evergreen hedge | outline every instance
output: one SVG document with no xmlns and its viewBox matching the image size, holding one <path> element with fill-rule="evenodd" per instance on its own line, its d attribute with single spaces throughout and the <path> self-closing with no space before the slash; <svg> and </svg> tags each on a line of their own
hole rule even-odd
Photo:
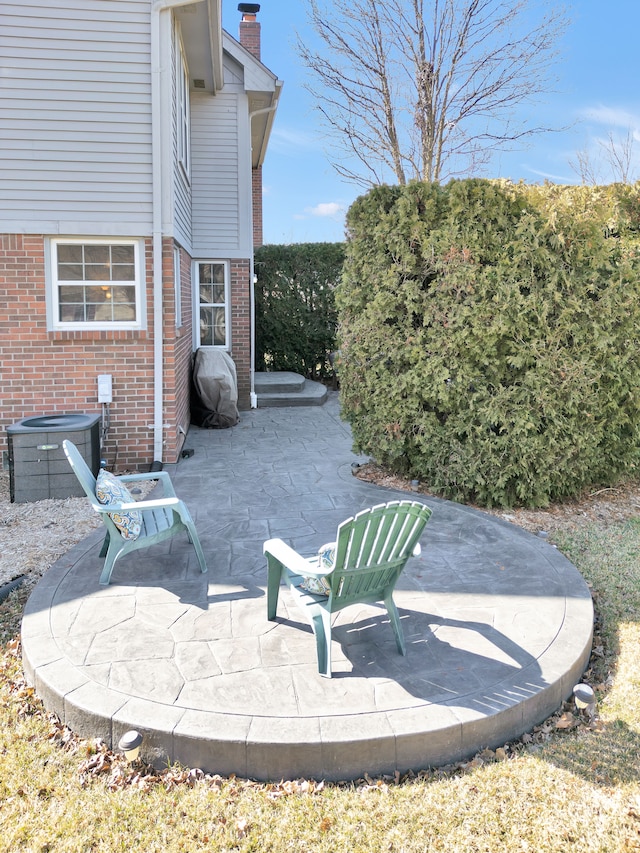
<svg viewBox="0 0 640 853">
<path fill-rule="evenodd" d="M 637 234 L 640 218 L 640 187 L 534 187 L 475 179 L 451 182 L 445 187 L 417 182 L 404 187 L 379 187 L 354 202 L 347 217 L 348 239 L 343 279 L 337 295 L 340 318 L 342 412 L 352 426 L 356 447 L 398 473 L 415 477 L 446 497 L 487 506 L 545 506 L 550 501 L 576 495 L 587 485 L 609 485 L 636 472 L 640 454 L 640 257 Z"/>
<path fill-rule="evenodd" d="M 307 243 L 287 245 L 265 245 L 255 251 L 255 269 L 257 280 L 255 294 L 256 316 L 256 369 L 260 371 L 293 371 L 312 379 L 320 379 L 330 373 L 328 354 L 336 349 L 337 314 L 335 304 L 335 289 L 341 273 L 344 256 L 344 243 Z"/>
</svg>

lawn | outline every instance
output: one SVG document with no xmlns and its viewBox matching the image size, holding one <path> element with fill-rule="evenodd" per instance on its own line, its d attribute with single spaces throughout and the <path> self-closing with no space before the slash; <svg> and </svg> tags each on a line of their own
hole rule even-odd
<svg viewBox="0 0 640 853">
<path fill-rule="evenodd" d="M 425 770 L 404 778 L 361 779 L 353 783 L 323 785 L 321 780 L 296 780 L 268 786 L 241 779 L 209 776 L 184 768 L 170 768 L 160 776 L 129 765 L 97 743 L 77 739 L 46 712 L 24 680 L 20 664 L 19 623 L 27 592 L 19 589 L 0 605 L 0 851 L 202 851 L 314 851 L 391 851 L 398 853 L 429 851 L 622 851 L 640 849 L 640 520 L 609 525 L 593 523 L 554 533 L 554 540 L 591 585 L 598 615 L 594 651 L 586 679 L 597 689 L 598 715 L 593 723 L 575 721 L 568 706 L 516 743 L 447 768 Z"/>
</svg>

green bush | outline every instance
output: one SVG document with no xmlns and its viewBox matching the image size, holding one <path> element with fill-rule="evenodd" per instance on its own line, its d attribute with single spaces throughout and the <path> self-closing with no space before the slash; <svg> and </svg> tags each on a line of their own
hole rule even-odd
<svg viewBox="0 0 640 853">
<path fill-rule="evenodd" d="M 416 477 L 444 496 L 488 506 L 543 505 L 578 493 L 589 484 L 609 485 L 635 472 L 640 454 L 640 256 L 632 235 L 640 206 L 640 187 L 612 189 L 590 201 L 587 188 L 536 188 L 482 180 L 465 180 L 441 186 L 417 183 L 402 187 L 378 187 L 354 203 L 347 216 L 348 239 L 343 279 L 337 295 L 342 356 L 340 370 L 343 413 L 351 424 L 357 448 L 396 472 Z"/>
<path fill-rule="evenodd" d="M 256 369 L 260 371 L 293 371 L 313 379 L 322 378 L 331 371 L 327 355 L 336 349 L 336 334 L 337 318 L 334 293 L 342 268 L 344 257 L 344 243 L 311 243 L 287 245 L 267 245 L 255 250 L 255 267 L 257 281 L 255 298 L 256 310 Z"/>
</svg>

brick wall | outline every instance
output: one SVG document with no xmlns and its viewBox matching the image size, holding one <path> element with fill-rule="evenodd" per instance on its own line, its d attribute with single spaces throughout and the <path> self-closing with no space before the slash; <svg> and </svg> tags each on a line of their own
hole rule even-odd
<svg viewBox="0 0 640 853">
<path fill-rule="evenodd" d="M 252 54 L 256 59 L 261 60 L 261 26 L 253 14 L 244 13 L 243 18 L 240 23 L 239 28 L 239 38 L 240 44 Z"/>
<path fill-rule="evenodd" d="M 153 422 L 153 271 L 151 243 L 147 240 L 146 249 L 148 330 L 138 331 L 47 331 L 46 319 L 44 237 L 40 235 L 0 235 L 0 298 L 3 309 L 0 320 L 0 450 L 7 451 L 6 427 L 23 418 L 34 415 L 76 412 L 103 413 L 102 405 L 97 400 L 97 376 L 104 373 L 113 375 L 113 402 L 109 405 L 110 427 L 102 453 L 112 469 L 145 469 L 153 459 L 153 432 L 149 427 Z M 165 363 L 164 372 L 165 422 L 170 423 L 165 435 L 163 462 L 176 461 L 184 438 L 178 427 L 188 430 L 192 348 L 191 305 L 191 258 L 181 251 L 183 315 L 186 323 L 176 330 L 173 267 L 173 241 L 165 240 L 163 254 Z"/>
<path fill-rule="evenodd" d="M 238 386 L 238 405 L 240 409 L 248 409 L 250 404 L 251 347 L 250 280 L 251 265 L 249 259 L 245 260 L 231 261 L 230 278 L 231 302 L 231 355 L 236 366 Z"/>
<path fill-rule="evenodd" d="M 263 244 L 263 195 L 262 166 L 252 169 L 252 202 L 253 224 L 253 245 L 255 249 Z"/>
<path fill-rule="evenodd" d="M 7 451 L 6 428 L 22 418 L 35 415 L 80 412 L 104 414 L 97 397 L 97 375 L 113 375 L 113 402 L 109 405 L 110 427 L 101 452 L 109 467 L 119 472 L 125 469 L 146 470 L 153 459 L 154 384 L 153 365 L 153 259 L 150 239 L 146 242 L 147 331 L 47 331 L 46 318 L 44 237 L 40 235 L 0 235 L 0 355 L 0 451 Z M 190 421 L 190 392 L 192 368 L 192 303 L 191 256 L 181 248 L 179 253 L 183 325 L 176 329 L 173 239 L 163 240 L 163 290 L 164 402 L 163 423 L 169 424 L 164 433 L 163 461 L 169 463 L 178 459 Z M 251 359 L 250 259 L 231 261 L 231 354 L 237 367 L 239 408 L 249 408 Z"/>
</svg>

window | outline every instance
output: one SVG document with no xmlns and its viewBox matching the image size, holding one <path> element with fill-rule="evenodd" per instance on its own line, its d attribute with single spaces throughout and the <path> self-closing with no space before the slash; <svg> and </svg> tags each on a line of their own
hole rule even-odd
<svg viewBox="0 0 640 853">
<path fill-rule="evenodd" d="M 228 300 L 228 266 L 226 262 L 197 262 L 196 267 L 196 283 L 199 305 L 199 346 L 229 347 Z"/>
<path fill-rule="evenodd" d="M 75 329 L 79 327 L 102 329 L 109 328 L 142 328 L 143 254 L 140 241 L 134 240 L 107 241 L 103 240 L 69 240 L 57 239 L 50 242 L 52 295 L 51 304 L 51 326 L 57 329 Z"/>
<path fill-rule="evenodd" d="M 175 72 L 176 83 L 177 119 L 177 159 L 188 179 L 190 176 L 190 111 L 189 88 L 189 78 L 184 53 L 178 31 L 176 31 L 175 46 L 176 67 Z"/>
</svg>

